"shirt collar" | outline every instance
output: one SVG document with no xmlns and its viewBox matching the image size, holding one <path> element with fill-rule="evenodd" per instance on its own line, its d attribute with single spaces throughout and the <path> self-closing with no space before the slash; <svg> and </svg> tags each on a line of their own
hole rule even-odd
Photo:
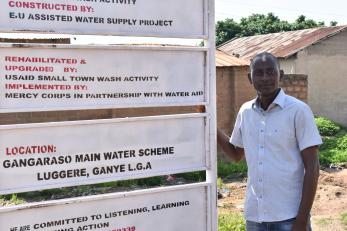
<svg viewBox="0 0 347 231">
<path fill-rule="evenodd" d="M 280 106 L 282 110 L 285 106 L 285 101 L 286 95 L 283 90 L 284 89 L 280 89 L 280 91 L 274 100 L 269 107 L 269 109 L 273 108 L 276 105 Z M 258 101 L 258 96 L 257 98 L 253 100 L 252 104 L 252 108 L 261 109 L 261 108 Z"/>
<path fill-rule="evenodd" d="M 281 88 L 279 93 L 275 99 L 272 104 L 275 104 L 279 106 L 283 109 L 285 106 L 285 101 L 286 95 L 283 90 L 284 89 L 282 89 Z"/>
</svg>

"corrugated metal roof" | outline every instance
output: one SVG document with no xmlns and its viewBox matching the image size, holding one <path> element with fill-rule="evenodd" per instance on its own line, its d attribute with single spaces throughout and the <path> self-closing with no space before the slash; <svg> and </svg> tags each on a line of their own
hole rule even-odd
<svg viewBox="0 0 347 231">
<path fill-rule="evenodd" d="M 234 57 L 234 56 L 229 55 L 226 53 L 219 50 L 216 50 L 216 66 L 218 67 L 222 67 L 239 66 L 249 66 L 249 61 L 246 61 L 242 59 Z"/>
<path fill-rule="evenodd" d="M 254 57 L 258 53 L 266 51 L 271 53 L 279 58 L 286 58 L 313 44 L 314 44 L 324 39 L 332 36 L 346 29 L 347 29 L 346 24 L 345 26 L 325 27 L 301 30 L 276 33 L 261 35 L 246 37 L 239 38 L 231 40 L 221 45 L 221 46 L 217 48 L 231 55 L 234 55 L 242 58 L 246 60 L 249 60 Z"/>
</svg>

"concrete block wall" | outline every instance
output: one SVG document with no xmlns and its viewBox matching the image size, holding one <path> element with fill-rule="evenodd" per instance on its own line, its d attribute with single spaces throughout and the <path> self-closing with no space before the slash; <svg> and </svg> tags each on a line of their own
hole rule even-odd
<svg viewBox="0 0 347 231">
<path fill-rule="evenodd" d="M 249 68 L 246 66 L 242 67 L 218 67 L 217 70 L 217 126 L 225 132 L 230 135 L 232 129 L 239 109 L 242 104 L 247 101 L 255 97 L 255 93 L 253 88 L 248 79 L 248 72 Z"/>
<path fill-rule="evenodd" d="M 68 121 L 87 120 L 102 119 L 119 118 L 132 117 L 145 116 L 164 115 L 186 113 L 192 113 L 197 112 L 196 108 L 192 106 L 187 106 L 185 107 L 174 107 L 152 108 L 132 108 L 112 109 L 90 110 L 59 111 L 39 112 L 32 112 L 10 113 L 0 113 L 0 125 L 13 124 L 35 123 L 52 122 Z"/>
<path fill-rule="evenodd" d="M 234 68 L 228 67 L 221 67 L 217 68 L 216 72 L 217 84 L 216 82 L 217 90 L 217 126 L 225 131 L 223 132 L 230 133 L 231 126 L 234 120 L 235 110 L 235 104 L 234 79 L 235 77 Z"/>
<path fill-rule="evenodd" d="M 112 118 L 112 110 L 108 110 L 102 109 L 104 110 L 84 110 L 64 111 L 60 111 L 38 112 L 32 112 L 10 113 L 0 113 L 0 125 L 11 124 L 37 123 L 48 122 L 71 121 L 80 120 L 104 119 Z"/>
<path fill-rule="evenodd" d="M 287 94 L 293 96 L 298 99 L 307 103 L 308 95 L 308 79 L 307 75 L 293 74 L 285 74 L 281 82 L 280 81 L 280 86 L 286 93 Z"/>
<path fill-rule="evenodd" d="M 253 87 L 254 86 L 250 84 L 248 77 L 249 68 L 248 66 L 246 67 L 242 67 L 236 68 L 235 73 L 235 90 L 234 88 L 235 94 L 235 119 L 240 108 L 244 103 L 253 99 L 256 97 L 256 92 Z"/>
</svg>

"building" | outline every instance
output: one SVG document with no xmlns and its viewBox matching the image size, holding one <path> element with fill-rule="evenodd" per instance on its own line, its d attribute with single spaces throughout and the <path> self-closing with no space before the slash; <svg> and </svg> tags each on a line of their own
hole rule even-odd
<svg viewBox="0 0 347 231">
<path fill-rule="evenodd" d="M 325 116 L 347 127 L 347 93 L 346 89 L 347 85 L 347 26 L 337 26 L 335 27 L 325 27 L 295 31 L 284 32 L 233 39 L 217 48 L 230 55 L 233 55 L 248 61 L 258 53 L 266 51 L 270 52 L 279 58 L 281 66 L 285 74 L 308 75 L 308 103 L 316 115 Z"/>
</svg>

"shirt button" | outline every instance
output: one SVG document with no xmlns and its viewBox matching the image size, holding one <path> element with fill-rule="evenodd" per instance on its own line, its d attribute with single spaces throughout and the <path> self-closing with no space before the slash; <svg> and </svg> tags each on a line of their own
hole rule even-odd
<svg viewBox="0 0 347 231">
<path fill-rule="evenodd" d="M 262 129 L 259 131 L 262 133 L 265 131 Z"/>
<path fill-rule="evenodd" d="M 262 182 L 262 179 L 259 179 L 259 182 Z"/>
<path fill-rule="evenodd" d="M 265 148 L 263 147 L 265 146 L 260 146 L 261 149 Z"/>
<path fill-rule="evenodd" d="M 260 195 L 259 198 L 262 199 L 262 195 Z"/>
<path fill-rule="evenodd" d="M 262 165 L 262 162 L 259 162 L 259 165 Z"/>
</svg>

